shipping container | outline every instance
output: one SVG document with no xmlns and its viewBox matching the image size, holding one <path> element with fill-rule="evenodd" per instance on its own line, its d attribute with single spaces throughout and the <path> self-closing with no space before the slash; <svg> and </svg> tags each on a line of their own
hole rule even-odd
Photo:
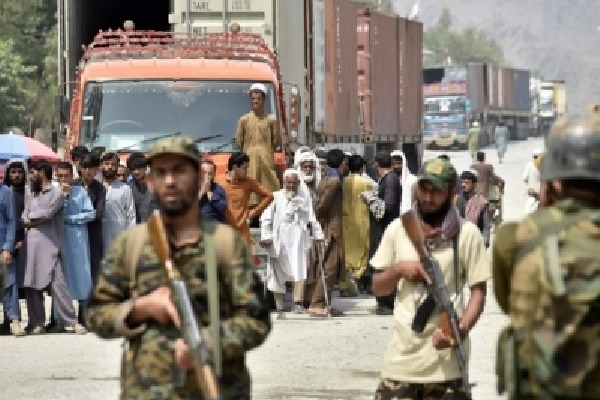
<svg viewBox="0 0 600 400">
<path fill-rule="evenodd" d="M 83 54 L 82 47 L 91 43 L 99 30 L 116 29 L 122 28 L 125 20 L 133 20 L 137 28 L 143 30 L 171 30 L 169 23 L 170 0 L 147 0 L 142 7 L 137 2 L 125 2 L 117 0 L 58 0 L 58 43 L 59 49 L 58 66 L 59 74 L 58 79 L 59 91 L 69 99 L 71 95 L 72 83 L 76 81 L 76 68 Z"/>
<path fill-rule="evenodd" d="M 273 0 L 228 0 L 226 13 L 223 14 L 223 0 L 190 0 L 190 13 L 189 17 L 191 25 L 189 29 L 192 34 L 217 33 L 224 31 L 223 16 L 227 26 L 234 21 L 239 24 L 242 32 L 260 34 L 271 48 L 278 47 L 274 35 L 277 23 L 274 13 Z M 174 27 L 175 32 L 188 33 L 187 18 L 187 0 L 173 0 L 173 11 L 169 16 L 169 21 Z M 296 21 L 302 21 L 302 15 L 298 15 L 291 19 L 281 19 L 286 24 Z"/>
<path fill-rule="evenodd" d="M 398 117 L 399 134 L 404 137 L 404 141 L 408 141 L 409 137 L 414 138 L 409 141 L 418 140 L 421 134 L 421 126 L 422 110 L 423 104 L 421 100 L 422 72 L 423 26 L 421 22 L 402 19 L 398 18 L 397 28 L 399 33 L 403 26 L 405 30 L 404 41 L 403 46 L 398 39 L 399 52 L 403 54 L 397 58 L 404 64 L 399 69 L 403 87 L 398 95 L 399 99 L 399 119 Z M 400 32 L 397 37 L 400 38 Z"/>
<path fill-rule="evenodd" d="M 396 41 L 397 17 L 377 12 L 371 13 L 370 35 L 371 57 L 371 82 L 373 126 L 374 141 L 395 141 L 398 134 L 398 115 L 400 110 L 397 92 L 391 88 L 397 87 L 402 71 L 398 66 L 400 45 Z"/>
<path fill-rule="evenodd" d="M 371 18 L 369 9 L 360 9 L 357 18 L 357 65 L 358 69 L 357 76 L 357 85 L 360 109 L 359 110 L 359 117 L 361 132 L 365 134 L 371 134 L 373 129 L 372 108 L 372 97 L 371 84 L 372 80 L 371 69 L 370 30 Z"/>
<path fill-rule="evenodd" d="M 326 74 L 325 82 L 326 92 L 326 113 L 325 128 L 326 134 L 338 136 L 342 140 L 352 141 L 359 138 L 359 106 L 357 84 L 357 46 L 356 23 L 358 8 L 356 4 L 347 0 L 327 0 L 325 4 Z"/>
<path fill-rule="evenodd" d="M 471 103 L 471 109 L 476 113 L 482 112 L 486 105 L 486 98 L 485 73 L 485 65 L 481 63 L 470 63 L 467 68 L 468 70 L 468 81 L 467 83 L 468 97 Z"/>
<path fill-rule="evenodd" d="M 502 90 L 502 95 L 501 104 L 502 108 L 509 110 L 514 110 L 513 97 L 513 68 L 502 68 L 501 71 L 502 76 L 501 80 Z"/>
<path fill-rule="evenodd" d="M 531 72 L 528 70 L 517 69 L 513 69 L 512 73 L 513 81 L 513 106 L 515 110 L 524 111 L 531 110 L 532 104 L 531 99 L 530 86 Z"/>
</svg>

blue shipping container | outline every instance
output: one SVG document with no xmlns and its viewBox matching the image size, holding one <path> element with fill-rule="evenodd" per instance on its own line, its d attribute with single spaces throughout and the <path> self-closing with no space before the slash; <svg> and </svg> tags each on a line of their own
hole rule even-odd
<svg viewBox="0 0 600 400">
<path fill-rule="evenodd" d="M 530 111 L 532 103 L 529 88 L 531 73 L 529 70 L 521 70 L 513 69 L 513 103 L 515 110 L 522 111 Z"/>
</svg>

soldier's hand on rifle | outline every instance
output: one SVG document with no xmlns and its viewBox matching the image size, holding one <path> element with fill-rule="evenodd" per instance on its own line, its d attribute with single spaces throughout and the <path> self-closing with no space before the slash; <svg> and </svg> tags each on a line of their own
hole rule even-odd
<svg viewBox="0 0 600 400">
<path fill-rule="evenodd" d="M 402 261 L 393 265 L 392 267 L 396 272 L 400 276 L 405 279 L 412 282 L 425 282 L 430 285 L 431 279 L 427 274 L 421 262 L 417 261 Z"/>
<path fill-rule="evenodd" d="M 175 307 L 171 300 L 171 292 L 169 288 L 165 287 L 160 287 L 149 294 L 136 299 L 131 313 L 128 320 L 134 325 L 139 325 L 150 319 L 154 320 L 162 325 L 166 325 L 172 323 L 176 326 L 180 325 L 179 317 Z"/>
<path fill-rule="evenodd" d="M 433 334 L 432 341 L 433 341 L 433 345 L 436 350 L 442 350 L 451 347 L 452 343 L 451 342 L 451 337 L 445 334 L 441 328 L 436 328 Z"/>
<path fill-rule="evenodd" d="M 175 361 L 177 365 L 180 369 L 187 370 L 193 368 L 193 360 L 189 351 L 189 349 L 184 340 L 180 338 L 176 340 L 175 347 Z"/>
</svg>

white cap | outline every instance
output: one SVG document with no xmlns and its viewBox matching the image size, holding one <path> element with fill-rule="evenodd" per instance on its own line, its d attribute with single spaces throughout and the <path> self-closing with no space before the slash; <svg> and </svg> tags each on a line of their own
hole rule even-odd
<svg viewBox="0 0 600 400">
<path fill-rule="evenodd" d="M 390 156 L 393 157 L 404 157 L 404 153 L 400 150 L 395 150 L 391 152 Z"/>
<path fill-rule="evenodd" d="M 254 91 L 256 90 L 260 91 L 266 95 L 267 93 L 267 89 L 265 85 L 261 83 L 253 83 L 250 88 L 250 91 Z"/>
<path fill-rule="evenodd" d="M 352 155 L 352 153 L 350 152 L 346 152 L 348 151 L 344 152 L 345 155 L 349 157 L 353 156 Z"/>
<path fill-rule="evenodd" d="M 538 148 L 539 149 L 535 149 L 533 152 L 533 155 L 536 156 L 542 155 L 543 154 L 543 150 L 542 150 Z"/>
<path fill-rule="evenodd" d="M 473 127 L 477 127 L 479 126 L 479 122 L 477 121 L 473 121 L 472 125 Z"/>
</svg>

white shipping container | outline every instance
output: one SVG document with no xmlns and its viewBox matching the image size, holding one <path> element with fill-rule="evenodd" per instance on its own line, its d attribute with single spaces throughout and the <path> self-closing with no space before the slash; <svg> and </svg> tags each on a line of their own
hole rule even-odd
<svg viewBox="0 0 600 400">
<path fill-rule="evenodd" d="M 273 0 L 226 0 L 227 8 L 225 19 L 228 27 L 233 23 L 239 23 L 242 32 L 260 34 L 271 48 L 273 48 L 274 22 L 273 7 Z M 223 32 L 223 0 L 190 0 L 190 13 L 189 17 L 192 34 L 216 33 Z M 188 33 L 187 20 L 187 10 L 188 0 L 173 0 L 173 12 L 169 16 L 169 21 L 176 33 Z"/>
</svg>

